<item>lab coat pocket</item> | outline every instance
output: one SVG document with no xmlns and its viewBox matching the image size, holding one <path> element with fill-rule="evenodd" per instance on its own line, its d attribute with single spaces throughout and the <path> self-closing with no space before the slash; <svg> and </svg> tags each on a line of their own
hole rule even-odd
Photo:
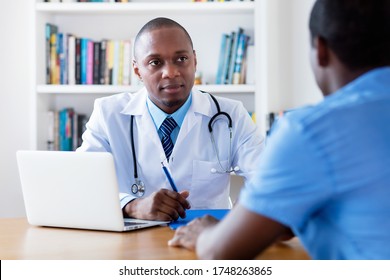
<svg viewBox="0 0 390 280">
<path fill-rule="evenodd" d="M 230 204 L 229 200 L 230 182 L 230 173 L 222 173 L 212 172 L 215 170 L 222 170 L 218 162 L 203 161 L 195 160 L 193 162 L 193 172 L 191 192 L 189 198 L 193 209 L 194 208 L 229 208 Z M 226 161 L 222 161 L 221 164 L 225 167 L 229 163 Z"/>
</svg>

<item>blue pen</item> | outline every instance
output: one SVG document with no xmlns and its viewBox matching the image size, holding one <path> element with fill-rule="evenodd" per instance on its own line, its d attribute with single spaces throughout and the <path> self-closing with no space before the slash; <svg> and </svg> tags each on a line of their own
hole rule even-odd
<svg viewBox="0 0 390 280">
<path fill-rule="evenodd" d="M 172 188 L 175 192 L 178 192 L 178 190 L 169 171 L 167 167 L 165 166 L 164 166 L 163 162 L 161 162 L 163 170 Z"/>
</svg>

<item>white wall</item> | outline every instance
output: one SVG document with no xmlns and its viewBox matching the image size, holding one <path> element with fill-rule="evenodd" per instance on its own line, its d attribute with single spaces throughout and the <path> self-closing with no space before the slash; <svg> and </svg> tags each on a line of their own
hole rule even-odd
<svg viewBox="0 0 390 280">
<path fill-rule="evenodd" d="M 15 152 L 19 149 L 28 149 L 30 143 L 29 112 L 30 108 L 29 101 L 29 68 L 31 64 L 29 60 L 28 51 L 29 44 L 28 37 L 29 12 L 30 1 L 22 0 L 13 0 L 11 1 L 1 1 L 0 8 L 0 99 L 0 213 L 0 217 L 16 217 L 25 215 L 17 169 Z"/>
<path fill-rule="evenodd" d="M 270 75 L 271 82 L 269 96 L 269 111 L 280 111 L 310 104 L 314 104 L 321 100 L 322 96 L 315 82 L 310 65 L 309 55 L 310 47 L 308 23 L 310 12 L 315 0 L 281 0 L 275 1 L 269 0 L 273 2 L 271 10 L 274 18 L 271 19 L 271 33 L 273 33 L 272 42 L 270 49 L 273 58 L 269 60 L 273 68 Z"/>
</svg>

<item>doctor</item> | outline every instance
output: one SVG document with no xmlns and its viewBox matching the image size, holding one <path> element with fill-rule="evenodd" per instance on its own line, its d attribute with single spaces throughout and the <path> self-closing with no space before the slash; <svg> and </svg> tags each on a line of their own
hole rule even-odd
<svg viewBox="0 0 390 280">
<path fill-rule="evenodd" d="M 263 139 L 241 102 L 218 97 L 215 103 L 209 94 L 198 91 L 193 87 L 197 61 L 191 38 L 185 29 L 175 21 L 165 18 L 156 18 L 144 25 L 135 38 L 133 68 L 135 73 L 145 86 L 135 94 L 123 93 L 97 99 L 94 105 L 94 109 L 83 137 L 83 144 L 77 151 L 107 151 L 113 153 L 121 195 L 121 204 L 124 216 L 144 219 L 163 220 L 174 220 L 185 216 L 185 210 L 191 208 L 231 208 L 229 195 L 231 170 L 247 179 L 252 176 L 263 147 Z M 162 164 L 169 169 L 178 191 L 173 190 L 162 168 Z M 217 116 L 209 126 L 210 119 L 218 112 L 218 110 L 228 113 Z M 230 138 L 229 117 L 232 121 L 232 138 Z M 211 126 L 212 133 L 208 132 Z"/>
</svg>

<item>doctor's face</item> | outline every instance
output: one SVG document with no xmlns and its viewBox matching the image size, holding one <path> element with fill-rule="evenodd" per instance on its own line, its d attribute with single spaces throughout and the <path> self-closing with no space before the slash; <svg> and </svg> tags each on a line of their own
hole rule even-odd
<svg viewBox="0 0 390 280">
<path fill-rule="evenodd" d="M 142 34 L 139 38 L 135 47 L 133 66 L 135 74 L 142 80 L 149 94 L 149 97 L 160 109 L 169 114 L 173 113 L 183 105 L 187 99 L 193 86 L 196 68 L 196 54 L 192 47 L 189 39 L 182 29 L 175 27 L 165 27 L 149 31 Z"/>
</svg>

